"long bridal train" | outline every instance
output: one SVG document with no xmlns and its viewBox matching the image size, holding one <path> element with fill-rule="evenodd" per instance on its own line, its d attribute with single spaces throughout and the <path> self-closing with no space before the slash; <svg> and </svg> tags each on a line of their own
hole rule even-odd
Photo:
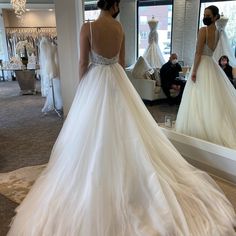
<svg viewBox="0 0 236 236">
<path fill-rule="evenodd" d="M 217 235 L 236 235 L 233 228 L 236 224 L 235 213 L 232 206 L 223 193 L 208 175 L 188 164 L 173 146 L 160 129 L 146 108 L 121 67 L 117 62 L 117 58 L 110 59 L 102 58 L 93 52 L 92 56 L 94 63 L 80 84 L 70 111 L 52 151 L 50 161 L 46 169 L 38 179 L 25 199 L 19 207 L 8 236 L 63 236 L 67 235 L 96 236 L 136 236 L 169 235 L 173 236 L 186 235 L 202 236 Z"/>
<path fill-rule="evenodd" d="M 178 132 L 176 132 L 174 127 L 172 128 L 165 127 L 163 124 L 160 124 L 164 133 L 176 148 L 186 160 L 195 166 L 199 168 L 223 179 L 227 180 L 236 185 L 236 150 L 232 149 L 219 145 L 200 139 L 182 134 Z"/>
</svg>

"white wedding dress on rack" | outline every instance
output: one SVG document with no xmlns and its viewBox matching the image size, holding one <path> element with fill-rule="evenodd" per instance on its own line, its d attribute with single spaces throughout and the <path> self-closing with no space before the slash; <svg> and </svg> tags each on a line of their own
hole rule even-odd
<svg viewBox="0 0 236 236">
<path fill-rule="evenodd" d="M 54 109 L 58 110 L 58 111 L 62 110 L 63 103 L 62 102 L 61 89 L 59 75 L 59 66 L 58 59 L 57 46 L 50 42 L 47 38 L 43 37 L 40 43 L 40 59 L 41 77 L 42 81 L 41 82 L 41 88 L 42 96 L 46 96 L 46 100 L 43 109 L 42 107 L 42 112 L 46 113 Z"/>
<path fill-rule="evenodd" d="M 148 22 L 148 24 L 150 29 L 149 38 L 149 43 L 148 47 L 145 52 L 143 56 L 147 61 L 152 68 L 161 68 L 162 66 L 165 62 L 165 60 L 158 44 L 158 35 L 157 31 L 158 21 L 153 18 Z"/>
<path fill-rule="evenodd" d="M 45 37 L 43 37 L 40 42 L 39 51 L 39 60 L 40 68 L 41 86 L 41 95 L 44 97 L 46 97 L 48 93 L 50 87 L 49 74 L 47 71 L 47 69 L 48 65 L 46 61 L 48 55 L 47 55 L 50 50 L 50 44 L 49 40 Z"/>
<path fill-rule="evenodd" d="M 233 48 L 230 46 L 230 42 L 227 36 L 225 29 L 226 26 L 228 21 L 228 18 L 221 16 L 219 20 L 216 21 L 216 25 L 218 30 L 219 30 L 220 34 L 219 40 L 216 48 L 213 55 L 214 59 L 218 62 L 221 56 L 226 55 L 229 59 L 229 63 L 232 67 L 236 67 L 236 59 L 233 52 Z"/>
<path fill-rule="evenodd" d="M 236 236 L 233 227 L 236 223 L 236 216 L 232 206 L 223 193 L 208 175 L 187 163 L 173 146 L 163 133 L 147 109 L 126 75 L 123 69 L 118 63 L 119 55 L 109 59 L 97 54 L 92 50 L 90 68 L 79 84 L 72 106 L 52 151 L 49 163 L 24 200 L 16 210 L 17 214 L 7 236 L 173 236 Z"/>
</svg>

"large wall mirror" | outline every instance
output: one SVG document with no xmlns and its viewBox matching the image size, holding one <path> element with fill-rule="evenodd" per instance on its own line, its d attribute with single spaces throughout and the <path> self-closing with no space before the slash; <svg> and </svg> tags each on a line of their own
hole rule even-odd
<svg viewBox="0 0 236 236">
<path fill-rule="evenodd" d="M 204 13 L 204 9 L 210 5 L 214 5 L 218 7 L 220 10 L 220 14 L 226 16 L 228 19 L 227 26 L 226 24 L 225 30 L 229 39 L 232 50 L 234 50 L 235 57 L 236 55 L 236 10 L 236 2 L 235 0 L 217 1 L 210 1 L 202 0 L 201 3 L 200 8 L 199 23 L 199 27 L 202 27 L 203 25 L 202 18 Z"/>
<path fill-rule="evenodd" d="M 236 53 L 236 29 L 235 25 L 236 21 L 236 1 L 234 0 L 220 1 L 200 0 L 196 2 L 191 0 L 187 0 L 182 3 L 180 1 L 166 0 L 139 0 L 137 1 L 133 0 L 137 7 L 130 9 L 130 13 L 136 11 L 135 16 L 131 14 L 135 18 L 135 25 L 136 29 L 132 33 L 132 37 L 130 32 L 125 32 L 128 36 L 126 39 L 137 46 L 135 52 L 132 52 L 137 56 L 136 61 L 141 56 L 143 56 L 149 44 L 149 38 L 150 28 L 149 21 L 155 19 L 158 23 L 156 29 L 158 37 L 158 44 L 161 52 L 166 62 L 169 60 L 170 53 L 179 49 L 178 53 L 179 61 L 183 69 L 183 73 L 180 74 L 187 79 L 192 65 L 193 58 L 192 53 L 195 49 L 196 37 L 198 28 L 203 26 L 202 21 L 204 10 L 208 5 L 214 5 L 218 7 L 221 15 L 222 12 L 225 16 L 229 18 L 226 29 L 225 28 L 229 40 L 232 51 L 234 51 L 234 58 Z M 147 85 L 145 81 L 141 85 L 141 80 L 133 80 L 132 82 L 137 91 L 144 100 L 160 100 L 166 97 L 162 94 L 155 97 L 158 92 L 155 88 L 155 83 Z M 96 20 L 100 12 L 96 5 L 97 1 L 89 0 L 84 0 L 84 21 L 91 21 Z M 163 108 L 162 104 L 157 103 L 155 106 L 160 107 L 162 113 L 171 114 L 171 119 L 174 121 L 178 112 L 178 106 L 167 106 Z M 174 46 L 176 39 L 180 40 L 179 45 L 184 44 L 181 48 Z M 125 9 L 125 13 L 120 14 L 120 20 L 122 23 L 122 18 L 129 10 Z M 189 35 L 190 33 L 193 42 L 191 46 L 187 40 L 189 39 Z M 154 106 L 148 109 L 154 114 L 156 112 Z M 187 24 L 195 22 L 196 26 L 192 27 Z M 187 61 L 186 58 L 189 58 L 192 57 L 192 61 Z M 148 92 L 148 96 L 153 93 L 150 97 L 144 97 Z M 146 91 L 142 91 L 142 87 L 145 87 Z M 134 43 L 134 37 L 138 41 Z M 130 52 L 129 47 L 127 49 L 129 54 Z M 194 10 L 195 14 L 192 14 Z M 178 27 L 179 25 L 184 27 Z M 150 92 L 148 90 L 150 86 Z M 185 55 L 188 54 L 192 56 Z"/>
</svg>

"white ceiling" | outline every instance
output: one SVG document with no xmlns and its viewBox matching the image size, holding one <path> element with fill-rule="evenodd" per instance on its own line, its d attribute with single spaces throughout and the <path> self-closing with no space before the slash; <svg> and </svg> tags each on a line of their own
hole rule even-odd
<svg viewBox="0 0 236 236">
<path fill-rule="evenodd" d="M 50 4 L 54 3 L 54 0 L 27 0 L 27 4 Z M 0 4 L 6 3 L 9 4 L 10 2 L 10 0 L 0 0 Z"/>
<path fill-rule="evenodd" d="M 43 9 L 54 8 L 54 1 L 56 0 L 27 0 L 26 3 L 26 7 L 30 9 Z M 10 3 L 11 0 L 0 0 L 0 8 L 7 9 L 11 9 L 12 7 Z M 88 3 L 96 4 L 97 1 L 93 0 L 83 0 Z"/>
<path fill-rule="evenodd" d="M 54 8 L 54 0 L 27 0 L 26 3 L 26 7 L 29 9 L 43 9 Z M 11 3 L 10 5 L 10 0 L 0 0 L 0 8 L 5 9 L 11 9 L 12 7 Z"/>
<path fill-rule="evenodd" d="M 54 0 L 27 0 L 27 4 L 53 4 L 54 2 Z M 10 2 L 10 0 L 0 0 L 0 4 L 5 3 L 9 4 Z M 94 0 L 85 0 L 85 2 L 97 2 Z"/>
</svg>

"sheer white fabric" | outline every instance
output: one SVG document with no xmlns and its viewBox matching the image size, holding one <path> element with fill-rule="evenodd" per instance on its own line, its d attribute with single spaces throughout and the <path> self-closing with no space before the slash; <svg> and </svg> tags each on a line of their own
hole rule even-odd
<svg viewBox="0 0 236 236">
<path fill-rule="evenodd" d="M 48 166 L 36 182 L 30 192 L 22 203 L 17 209 L 17 214 L 12 223 L 8 236 L 140 236 L 181 236 L 210 236 L 236 235 L 232 226 L 236 224 L 235 214 L 232 206 L 212 179 L 205 173 L 189 165 L 181 156 L 164 135 L 146 108 L 121 67 L 114 58 L 108 59 L 92 53 L 91 57 L 92 63 L 89 70 L 80 83 L 70 111 L 52 151 Z"/>
<path fill-rule="evenodd" d="M 40 43 L 40 57 L 41 79 L 41 90 L 42 96 L 46 96 L 46 100 L 43 109 L 42 107 L 42 112 L 47 112 L 54 109 L 61 110 L 62 108 L 62 100 L 60 84 L 59 75 L 59 71 L 58 56 L 57 49 L 56 45 L 53 45 L 48 39 L 44 37 L 42 39 Z"/>
<path fill-rule="evenodd" d="M 50 87 L 47 94 L 45 103 L 43 109 L 42 107 L 42 112 L 46 113 L 54 109 L 58 110 L 62 110 L 63 104 L 61 93 L 61 84 L 59 78 L 52 78 L 54 79 L 50 79 L 49 83 Z"/>
<path fill-rule="evenodd" d="M 205 140 L 231 148 L 236 149 L 236 121 L 235 123 L 236 115 L 236 91 L 235 89 L 223 71 L 212 57 L 213 51 L 205 44 L 202 57 L 197 72 L 197 76 L 195 84 L 191 79 L 191 72 L 188 80 L 186 84 L 177 116 L 176 125 L 176 131 Z"/>
<path fill-rule="evenodd" d="M 229 64 L 234 67 L 236 67 L 236 59 L 233 52 L 233 48 L 231 47 L 230 42 L 227 36 L 225 29 L 226 26 L 228 21 L 228 18 L 224 17 L 221 17 L 217 22 L 216 20 L 216 25 L 220 33 L 220 36 L 217 47 L 216 48 L 213 56 L 218 63 L 219 58 L 224 55 L 228 56 L 229 60 Z"/>
<path fill-rule="evenodd" d="M 46 97 L 48 93 L 48 91 L 50 87 L 49 74 L 47 69 L 50 64 L 47 64 L 47 60 L 49 55 L 48 56 L 48 52 L 50 52 L 50 42 L 46 39 L 48 38 L 43 37 L 41 41 L 40 42 L 40 55 L 39 59 L 40 67 L 41 87 L 41 95 L 44 97 Z"/>
<path fill-rule="evenodd" d="M 165 60 L 158 44 L 158 35 L 157 31 L 158 21 L 157 21 L 154 19 L 153 19 L 149 21 L 148 22 L 150 30 L 149 37 L 149 45 L 145 52 L 143 56 L 147 61 L 151 67 L 156 68 L 161 68 L 162 66 L 165 62 Z"/>
</svg>

